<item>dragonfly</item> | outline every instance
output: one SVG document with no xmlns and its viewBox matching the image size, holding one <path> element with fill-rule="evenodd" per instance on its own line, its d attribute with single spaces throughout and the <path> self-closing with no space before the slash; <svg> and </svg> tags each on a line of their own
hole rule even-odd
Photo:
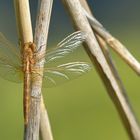
<svg viewBox="0 0 140 140">
<path fill-rule="evenodd" d="M 13 82 L 20 83 L 24 81 L 24 113 L 25 125 L 28 121 L 29 114 L 30 96 L 30 83 L 31 77 L 33 73 L 39 74 L 39 69 L 41 69 L 40 67 L 35 65 L 38 62 L 42 61 L 42 59 L 45 60 L 44 65 L 42 79 L 43 77 L 43 86 L 48 87 L 54 86 L 59 84 L 70 80 L 90 71 L 91 67 L 90 63 L 85 62 L 77 61 L 72 62 L 70 61 L 66 63 L 61 63 L 57 60 L 64 59 L 66 56 L 70 54 L 75 50 L 85 41 L 86 37 L 84 33 L 80 31 L 77 31 L 69 35 L 59 43 L 58 42 L 57 46 L 47 50 L 46 51 L 42 56 L 40 52 L 39 52 L 41 49 L 36 50 L 35 44 L 33 43 L 25 43 L 23 47 L 17 47 L 13 44 L 1 33 L 0 34 L 0 76 L 5 79 Z"/>
</svg>

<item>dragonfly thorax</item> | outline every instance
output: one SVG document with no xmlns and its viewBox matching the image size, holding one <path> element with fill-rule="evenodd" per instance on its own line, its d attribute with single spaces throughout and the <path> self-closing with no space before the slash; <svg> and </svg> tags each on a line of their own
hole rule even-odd
<svg viewBox="0 0 140 140">
<path fill-rule="evenodd" d="M 34 56 L 35 48 L 35 44 L 30 42 L 29 43 L 25 43 L 23 49 L 23 53 L 22 51 L 23 55 L 23 71 L 26 72 L 30 72 L 31 74 L 34 65 L 35 63 L 35 54 Z"/>
</svg>

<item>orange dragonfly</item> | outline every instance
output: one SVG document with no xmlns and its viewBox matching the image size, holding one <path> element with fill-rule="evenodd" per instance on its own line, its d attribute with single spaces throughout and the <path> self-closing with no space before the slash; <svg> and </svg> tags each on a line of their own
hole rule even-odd
<svg viewBox="0 0 140 140">
<path fill-rule="evenodd" d="M 32 43 L 28 43 L 23 45 L 25 46 L 20 51 L 20 47 L 17 47 L 7 40 L 1 32 L 0 35 L 0 76 L 7 80 L 15 82 L 23 82 L 24 80 L 24 113 L 25 123 L 27 123 L 28 119 L 27 120 L 29 113 L 29 98 L 30 78 L 32 74 L 38 72 L 34 69 L 40 69 L 33 66 L 37 62 L 35 61 L 40 61 L 45 58 L 44 68 L 43 79 L 43 85 L 46 85 L 46 87 L 52 86 L 68 81 L 81 75 L 84 73 L 88 72 L 91 68 L 90 64 L 86 62 L 73 62 L 63 63 L 63 64 L 58 61 L 57 63 L 57 61 L 71 53 L 77 48 L 81 45 L 81 43 L 85 40 L 86 36 L 83 32 L 79 31 L 73 33 L 60 42 L 58 45 L 50 50 L 47 50 L 45 54 L 41 58 L 39 54 L 40 49 L 36 50 L 35 49 L 35 45 Z"/>
<path fill-rule="evenodd" d="M 44 70 L 43 79 L 44 86 L 51 87 L 70 80 L 79 76 L 87 72 L 91 69 L 91 65 L 89 63 L 85 62 L 78 62 L 80 61 L 74 62 L 70 62 L 62 64 L 58 60 L 68 55 L 78 48 L 82 43 L 85 40 L 86 36 L 83 32 L 79 31 L 73 33 L 57 44 L 57 46 L 51 49 L 47 50 L 44 56 L 45 58 Z M 17 47 L 10 42 L 1 32 L 0 35 L 0 76 L 6 80 L 14 82 L 19 83 L 23 82 L 24 75 L 23 66 L 23 59 L 22 55 L 20 51 L 20 47 Z"/>
</svg>

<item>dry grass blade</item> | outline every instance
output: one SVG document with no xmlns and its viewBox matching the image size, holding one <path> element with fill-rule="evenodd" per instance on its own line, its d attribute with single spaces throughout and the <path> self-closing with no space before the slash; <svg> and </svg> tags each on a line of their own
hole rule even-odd
<svg viewBox="0 0 140 140">
<path fill-rule="evenodd" d="M 48 36 L 49 25 L 50 23 L 51 12 L 52 8 L 53 0 L 41 0 L 40 3 L 40 5 L 38 13 L 38 19 L 37 17 L 35 32 L 34 41 L 37 47 L 37 51 L 38 49 L 40 50 L 39 52 L 41 53 L 45 51 L 46 49 L 47 40 Z M 47 109 L 46 111 L 45 106 L 43 100 L 43 96 L 41 96 L 41 108 L 40 128 L 41 136 L 43 140 L 53 140 L 53 138 L 50 125 L 49 120 L 47 113 Z M 41 94 L 42 81 L 42 77 L 39 78 L 40 83 L 36 85 L 38 89 L 40 94 Z M 42 58 L 42 61 L 36 64 L 42 67 L 44 66 L 44 61 Z M 41 74 L 42 76 L 43 74 L 43 68 Z M 41 48 L 39 47 L 42 46 Z"/>
<path fill-rule="evenodd" d="M 87 38 L 85 42 L 85 49 L 87 52 L 92 61 L 96 68 L 101 78 L 104 83 L 106 88 L 118 111 L 121 117 L 131 139 L 134 140 L 140 140 L 140 130 L 138 124 L 132 111 L 128 101 L 126 97 L 125 93 L 122 92 L 122 90 L 118 84 L 116 80 L 116 78 L 113 73 L 109 66 L 107 61 L 93 32 L 88 21 L 83 12 L 83 10 L 79 0 L 72 1 L 70 0 L 62 0 L 66 3 L 65 4 L 69 10 L 70 14 L 71 15 L 74 22 L 75 27 L 86 33 L 87 33 Z"/>
<path fill-rule="evenodd" d="M 103 38 L 112 49 L 121 56 L 126 63 L 139 75 L 140 75 L 140 64 L 134 57 L 126 48 L 121 42 L 114 37 L 103 27 L 101 23 L 98 22 L 100 21 L 96 21 L 98 20 L 94 18 L 96 17 L 91 16 L 83 7 L 83 10 L 84 12 L 91 24 L 96 33 Z"/>
</svg>

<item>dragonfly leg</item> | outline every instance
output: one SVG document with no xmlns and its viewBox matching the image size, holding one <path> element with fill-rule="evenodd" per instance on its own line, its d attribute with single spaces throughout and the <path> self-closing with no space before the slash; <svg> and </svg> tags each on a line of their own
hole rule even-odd
<svg viewBox="0 0 140 140">
<path fill-rule="evenodd" d="M 34 53 L 37 54 L 40 52 L 41 52 L 41 51 L 44 45 L 45 46 L 47 45 L 45 44 L 44 44 L 40 46 L 39 47 Z"/>
</svg>

